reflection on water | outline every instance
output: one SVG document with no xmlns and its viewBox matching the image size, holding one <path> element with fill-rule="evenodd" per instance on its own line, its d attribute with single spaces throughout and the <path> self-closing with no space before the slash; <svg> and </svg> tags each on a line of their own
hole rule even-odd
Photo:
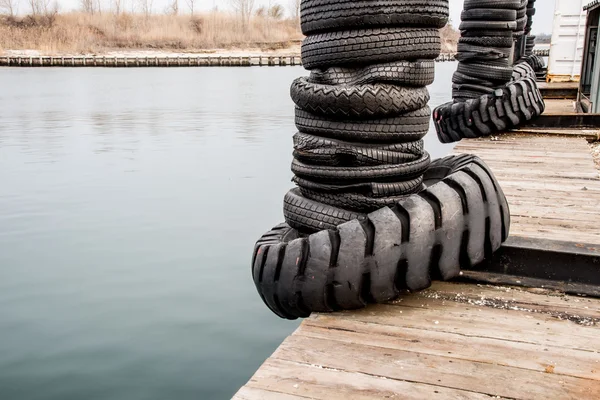
<svg viewBox="0 0 600 400">
<path fill-rule="evenodd" d="M 229 398 L 298 323 L 279 320 L 262 304 L 251 282 L 249 260 L 255 239 L 282 219 L 282 196 L 291 185 L 289 167 L 292 149 L 293 105 L 289 97 L 289 83 L 304 70 L 291 68 L 123 69 L 3 69 L 0 78 L 0 229 L 0 399 L 200 399 Z M 438 80 L 431 88 L 432 106 L 448 100 L 453 63 L 438 64 Z M 449 150 L 430 134 L 426 139 L 429 151 L 437 158 Z"/>
</svg>

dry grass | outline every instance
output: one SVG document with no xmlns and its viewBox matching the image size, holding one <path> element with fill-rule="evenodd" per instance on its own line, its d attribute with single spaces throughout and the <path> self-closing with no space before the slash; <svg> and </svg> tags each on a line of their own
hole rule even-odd
<svg viewBox="0 0 600 400">
<path fill-rule="evenodd" d="M 294 41 L 303 39 L 296 20 L 276 20 L 255 16 L 251 20 L 247 28 L 243 27 L 240 20 L 234 15 L 222 12 L 215 12 L 192 16 L 124 14 L 117 15 L 106 13 L 93 15 L 77 12 L 45 16 L 17 18 L 0 16 L 0 54 L 4 50 L 36 50 L 44 54 L 90 54 L 122 49 L 138 50 L 200 51 L 209 49 L 258 48 L 265 50 L 274 50 L 288 47 Z M 455 52 L 459 33 L 449 25 L 441 30 L 443 52 Z"/>
<path fill-rule="evenodd" d="M 254 16 L 246 30 L 234 15 L 217 12 L 191 16 L 121 14 L 117 16 L 112 14 L 92 15 L 81 13 L 58 14 L 53 16 L 16 18 L 0 17 L 0 50 L 35 49 L 47 54 L 67 52 L 72 53 L 96 53 L 108 50 L 121 49 L 164 49 L 185 51 L 220 48 L 235 48 L 256 47 L 271 49 L 285 46 L 287 42 L 303 38 L 296 22 L 291 20 L 269 20 Z"/>
</svg>

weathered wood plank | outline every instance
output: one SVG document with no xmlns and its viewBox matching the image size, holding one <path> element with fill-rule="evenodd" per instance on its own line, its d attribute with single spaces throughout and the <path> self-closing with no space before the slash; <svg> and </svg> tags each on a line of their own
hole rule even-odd
<svg viewBox="0 0 600 400">
<path fill-rule="evenodd" d="M 435 331 L 361 322 L 340 318 L 332 318 L 318 321 L 307 320 L 296 334 L 305 336 L 339 341 L 350 344 L 354 343 L 378 347 L 394 349 L 429 355 L 447 357 L 496 365 L 526 369 L 541 372 L 551 369 L 555 374 L 571 376 L 587 379 L 598 379 L 600 375 L 599 355 L 591 352 L 565 349 L 519 342 L 509 342 L 487 338 L 473 337 L 466 339 L 463 335 Z M 468 339 L 468 346 L 464 345 Z"/>
<path fill-rule="evenodd" d="M 504 302 L 508 302 L 512 305 L 519 307 L 532 308 L 540 310 L 550 310 L 554 312 L 570 312 L 594 318 L 600 318 L 600 300 L 584 297 L 568 295 L 550 290 L 535 288 L 525 288 L 479 284 L 475 285 L 451 282 L 434 282 L 431 288 L 414 294 L 419 297 L 428 297 L 432 294 L 451 299 L 457 302 L 464 302 L 464 299 L 471 299 L 475 300 L 488 299 L 500 300 Z"/>
<path fill-rule="evenodd" d="M 311 338 L 296 334 L 287 338 L 274 354 L 273 358 L 291 361 L 356 373 L 361 373 L 399 380 L 414 381 L 427 384 L 491 395 L 497 395 L 517 399 L 526 399 L 539 398 L 551 393 L 554 397 L 563 399 L 600 398 L 600 381 L 563 376 L 558 379 L 553 374 L 459 359 L 450 357 L 434 356 L 387 348 L 383 352 L 381 348 L 355 343 L 348 344 L 335 340 Z"/>
<path fill-rule="evenodd" d="M 487 395 L 444 387 L 439 385 L 411 382 L 401 379 L 349 371 L 345 369 L 334 369 L 308 363 L 282 359 L 273 358 L 268 360 L 248 383 L 248 387 L 266 390 L 278 389 L 302 398 L 320 399 L 324 400 L 337 399 L 354 399 L 358 400 L 395 398 L 421 400 L 436 397 L 446 399 L 489 399 Z M 280 374 L 285 370 L 285 375 Z"/>
</svg>

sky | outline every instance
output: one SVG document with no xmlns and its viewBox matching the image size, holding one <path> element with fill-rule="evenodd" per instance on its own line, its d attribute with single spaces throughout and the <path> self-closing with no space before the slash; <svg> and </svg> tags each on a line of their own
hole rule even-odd
<svg viewBox="0 0 600 400">
<path fill-rule="evenodd" d="M 536 13 L 532 30 L 534 34 L 541 33 L 551 33 L 555 0 L 537 0 L 536 5 Z M 230 0 L 195 0 L 195 6 L 197 10 L 209 10 L 216 6 L 220 9 L 226 9 L 230 8 Z M 463 5 L 463 0 L 450 0 L 450 17 L 456 27 L 459 23 Z M 79 8 L 80 0 L 57 0 L 62 11 L 72 10 Z M 153 9 L 157 12 L 162 12 L 172 0 L 148 0 L 153 2 Z M 289 10 L 290 0 L 271 0 L 271 4 L 279 3 Z M 179 0 L 179 7 L 182 12 L 187 12 L 186 0 Z M 130 10 L 132 6 L 137 0 L 123 0 L 126 4 L 126 9 Z M 99 0 L 104 8 L 109 8 L 112 0 Z M 268 4 L 269 0 L 255 0 L 256 7 Z M 24 12 L 27 8 L 26 4 L 27 0 L 19 0 L 21 4 L 20 11 Z"/>
</svg>

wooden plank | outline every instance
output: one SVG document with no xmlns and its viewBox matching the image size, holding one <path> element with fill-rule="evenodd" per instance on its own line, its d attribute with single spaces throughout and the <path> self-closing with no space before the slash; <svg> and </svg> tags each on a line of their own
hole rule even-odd
<svg viewBox="0 0 600 400">
<path fill-rule="evenodd" d="M 368 323 L 341 318 L 331 318 L 319 321 L 307 320 L 296 334 L 311 337 L 340 341 L 349 344 L 353 343 L 383 348 L 383 352 L 388 348 L 416 353 L 518 368 L 541 372 L 551 368 L 554 374 L 576 377 L 584 379 L 598 379 L 600 375 L 600 367 L 597 353 L 550 347 L 520 342 L 507 342 L 488 338 L 472 337 L 468 338 L 469 345 L 465 346 L 465 337 L 457 334 L 379 324 Z"/>
<path fill-rule="evenodd" d="M 232 399 L 237 400 L 289 400 L 306 399 L 307 397 L 272 391 L 256 388 L 248 385 L 243 387 L 234 395 Z"/>
<path fill-rule="evenodd" d="M 563 293 L 537 288 L 526 288 L 477 284 L 479 285 L 448 282 L 435 282 L 430 289 L 414 294 L 420 297 L 428 297 L 432 294 L 449 297 L 455 301 L 462 302 L 466 299 L 478 300 L 485 299 L 500 300 L 507 303 L 511 306 L 548 310 L 555 312 L 575 313 L 593 318 L 600 318 L 600 300 L 583 297 L 567 295 Z"/>
<path fill-rule="evenodd" d="M 345 368 L 339 369 L 329 368 L 300 361 L 272 358 L 267 361 L 250 381 L 247 387 L 265 390 L 277 389 L 285 393 L 306 398 L 327 400 L 332 399 L 350 399 L 354 400 L 395 398 L 420 400 L 429 399 L 436 397 L 444 399 L 489 399 L 487 395 L 444 387 L 440 385 L 411 382 L 386 376 L 381 376 L 353 371 L 349 371 Z"/>
<path fill-rule="evenodd" d="M 385 378 L 417 382 L 490 395 L 496 395 L 516 399 L 526 399 L 539 398 L 547 393 L 562 399 L 600 398 L 600 381 L 563 376 L 558 379 L 552 374 L 453 358 L 419 354 L 412 352 L 386 348 L 384 352 L 377 347 L 354 343 L 348 344 L 336 340 L 305 337 L 300 334 L 289 336 L 274 354 L 273 358 L 287 360 L 350 372 L 380 376 Z M 473 379 L 479 377 L 486 379 Z"/>
<path fill-rule="evenodd" d="M 408 297 L 399 302 L 372 306 L 363 310 L 346 313 L 342 312 L 338 315 L 364 322 L 401 326 L 418 329 L 427 329 L 435 331 L 461 334 L 466 337 L 477 337 L 535 344 L 596 352 L 600 351 L 598 340 L 600 329 L 596 327 L 582 326 L 539 313 L 521 312 L 513 310 L 489 309 L 484 306 L 468 305 L 431 299 L 413 298 Z M 325 318 L 319 314 L 316 318 Z M 514 323 L 518 317 L 519 323 Z"/>
</svg>

